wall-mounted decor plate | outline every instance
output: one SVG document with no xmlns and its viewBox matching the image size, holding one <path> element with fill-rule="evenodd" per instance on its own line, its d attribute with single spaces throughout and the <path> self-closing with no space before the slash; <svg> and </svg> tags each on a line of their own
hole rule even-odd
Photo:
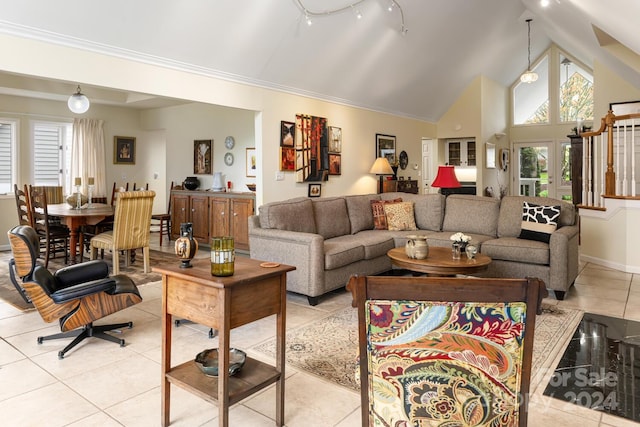
<svg viewBox="0 0 640 427">
<path fill-rule="evenodd" d="M 234 147 L 235 143 L 235 141 L 233 137 L 231 136 L 227 136 L 225 140 L 225 147 L 230 150 L 231 149 Z"/>
<path fill-rule="evenodd" d="M 225 154 L 224 158 L 224 162 L 227 166 L 231 166 L 233 164 L 234 160 L 233 154 L 229 152 Z"/>
</svg>

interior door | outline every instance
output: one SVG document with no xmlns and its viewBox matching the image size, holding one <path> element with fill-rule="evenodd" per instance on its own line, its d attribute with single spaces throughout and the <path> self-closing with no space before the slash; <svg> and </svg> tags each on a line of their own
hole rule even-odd
<svg viewBox="0 0 640 427">
<path fill-rule="evenodd" d="M 514 143 L 513 170 L 514 174 L 513 181 L 514 185 L 512 192 L 518 195 L 546 197 L 556 198 L 556 193 L 555 172 L 556 168 L 553 144 L 550 140 L 541 142 Z"/>
<path fill-rule="evenodd" d="M 432 165 L 434 153 L 433 152 L 433 145 L 434 143 L 432 139 L 422 139 L 422 154 L 421 189 L 418 193 L 426 194 L 437 191 L 437 189 L 432 190 L 431 183 L 434 178 L 433 173 L 433 169 Z"/>
</svg>

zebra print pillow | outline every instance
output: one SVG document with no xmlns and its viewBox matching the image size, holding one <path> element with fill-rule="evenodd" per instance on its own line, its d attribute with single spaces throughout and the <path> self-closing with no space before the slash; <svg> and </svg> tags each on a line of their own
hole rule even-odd
<svg viewBox="0 0 640 427">
<path fill-rule="evenodd" d="M 521 232 L 519 238 L 523 239 L 534 240 L 549 243 L 551 234 L 557 229 L 557 221 L 561 212 L 561 206 L 547 206 L 524 202 L 523 205 L 523 212 L 521 228 Z"/>
</svg>

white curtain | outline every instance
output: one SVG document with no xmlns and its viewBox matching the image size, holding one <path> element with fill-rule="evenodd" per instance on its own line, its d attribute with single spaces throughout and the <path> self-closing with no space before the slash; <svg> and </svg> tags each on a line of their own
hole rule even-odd
<svg viewBox="0 0 640 427">
<path fill-rule="evenodd" d="M 93 196 L 106 196 L 106 171 L 105 160 L 104 121 L 95 119 L 75 118 L 73 125 L 73 135 L 70 170 L 71 172 L 71 184 L 73 185 L 77 177 L 81 178 L 81 192 L 88 195 L 88 189 L 87 187 L 89 178 L 94 178 L 94 183 Z"/>
</svg>

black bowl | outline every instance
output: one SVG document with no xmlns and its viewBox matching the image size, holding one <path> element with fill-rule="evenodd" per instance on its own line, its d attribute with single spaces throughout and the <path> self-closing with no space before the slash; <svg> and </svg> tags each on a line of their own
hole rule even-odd
<svg viewBox="0 0 640 427">
<path fill-rule="evenodd" d="M 198 366 L 206 375 L 215 377 L 218 376 L 218 348 L 204 350 L 196 355 L 195 361 Z M 240 371 L 246 361 L 246 354 L 244 351 L 234 348 L 230 348 L 229 363 L 229 376 L 233 375 Z"/>
</svg>

